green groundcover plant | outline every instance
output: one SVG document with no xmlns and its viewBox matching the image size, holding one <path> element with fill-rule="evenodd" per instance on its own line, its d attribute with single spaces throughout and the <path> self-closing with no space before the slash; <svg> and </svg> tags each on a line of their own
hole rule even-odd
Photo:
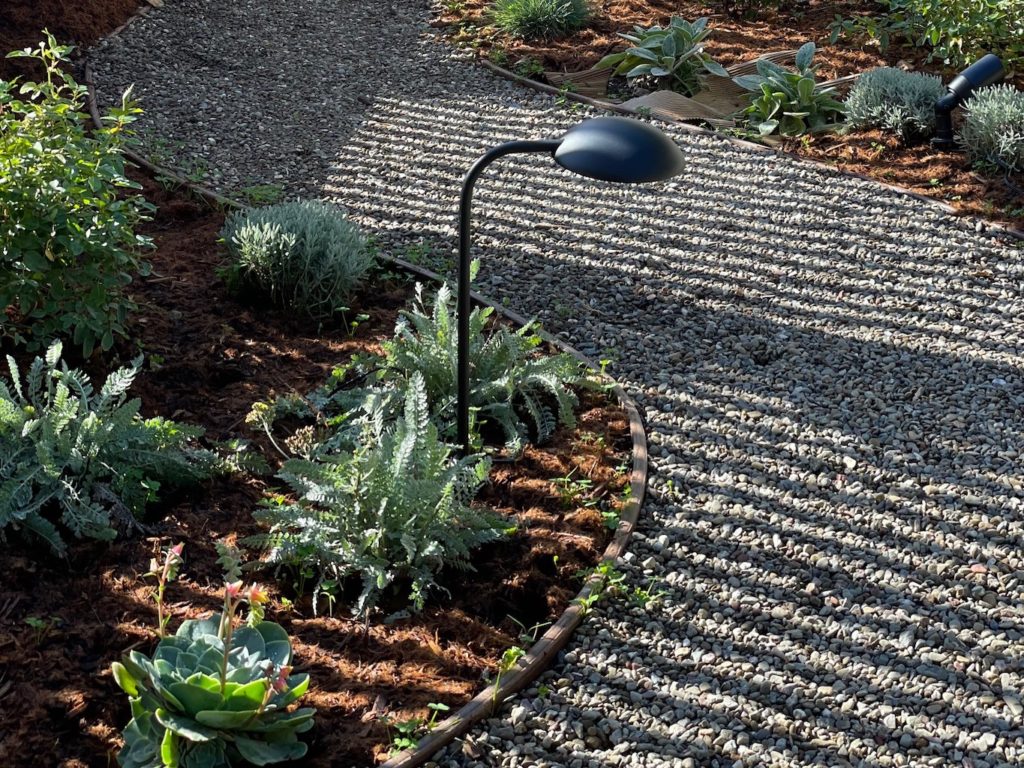
<svg viewBox="0 0 1024 768">
<path fill-rule="evenodd" d="M 496 0 L 489 11 L 495 25 L 510 35 L 528 40 L 548 39 L 565 35 L 583 28 L 591 18 L 591 9 L 590 0 Z"/>
<path fill-rule="evenodd" d="M 1024 0 L 878 0 L 883 12 L 879 15 L 866 15 L 849 19 L 837 17 L 831 26 L 833 43 L 843 33 L 859 33 L 877 41 L 883 50 L 894 40 L 930 50 L 929 59 L 939 59 L 951 67 L 963 68 L 988 51 L 997 53 L 1012 67 L 1024 61 Z"/>
<path fill-rule="evenodd" d="M 62 345 L 55 341 L 43 358 L 36 358 L 23 378 L 12 358 L 8 357 L 10 381 L 0 380 L 0 537 L 11 531 L 42 538 L 57 555 L 67 550 L 62 530 L 78 538 L 113 540 L 119 527 L 131 527 L 148 504 L 170 489 L 196 483 L 217 469 L 217 457 L 196 444 L 203 431 L 160 418 L 143 419 L 139 414 L 140 401 L 127 399 L 127 392 L 143 363 L 140 357 L 129 367 L 113 372 L 97 393 L 86 375 L 60 361 Z"/>
<path fill-rule="evenodd" d="M 0 333 L 33 351 L 44 348 L 54 337 L 70 338 L 87 357 L 98 347 L 108 351 L 117 336 L 124 336 L 126 319 L 133 306 L 125 291 L 133 276 L 148 270 L 139 254 L 150 242 L 134 230 L 151 207 L 141 196 L 125 192 L 139 187 L 126 178 L 123 152 L 130 140 L 129 126 L 140 112 L 125 93 L 121 105 L 105 116 L 103 129 L 87 132 L 84 111 L 86 92 L 63 68 L 71 48 L 58 45 L 49 34 L 39 47 L 10 55 L 38 58 L 45 66 L 46 80 L 39 82 L 0 81 L 0 309 Z"/>
</svg>

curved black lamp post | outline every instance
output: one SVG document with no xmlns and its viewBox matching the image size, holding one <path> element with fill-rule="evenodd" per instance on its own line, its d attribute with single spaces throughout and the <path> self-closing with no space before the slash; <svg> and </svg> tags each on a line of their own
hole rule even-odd
<svg viewBox="0 0 1024 768">
<path fill-rule="evenodd" d="M 665 180 L 679 174 L 684 168 L 683 156 L 677 145 L 658 129 L 646 123 L 626 118 L 602 117 L 588 120 L 572 128 L 558 140 L 514 141 L 494 147 L 478 159 L 464 177 L 460 202 L 460 240 L 457 311 L 457 435 L 459 443 L 466 454 L 470 453 L 469 414 L 469 360 L 470 272 L 471 206 L 474 184 L 484 170 L 494 161 L 509 154 L 550 152 L 557 163 L 568 170 L 587 177 L 619 183 L 645 183 Z"/>
</svg>

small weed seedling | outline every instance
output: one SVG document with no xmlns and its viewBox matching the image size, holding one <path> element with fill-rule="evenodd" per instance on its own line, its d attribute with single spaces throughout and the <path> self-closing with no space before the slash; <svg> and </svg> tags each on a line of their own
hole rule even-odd
<svg viewBox="0 0 1024 768">
<path fill-rule="evenodd" d="M 620 571 L 610 562 L 604 561 L 589 571 L 580 571 L 577 575 L 582 576 L 585 582 L 589 581 L 593 576 L 599 576 L 600 580 L 598 582 L 587 596 L 574 599 L 573 603 L 579 605 L 586 615 L 606 594 L 616 594 L 622 590 L 626 575 Z"/>
<path fill-rule="evenodd" d="M 494 690 L 492 698 L 492 708 L 497 706 L 498 702 L 498 694 L 501 684 L 502 678 L 511 671 L 522 658 L 526 655 L 526 651 L 522 648 L 518 646 L 512 646 L 504 651 L 499 661 L 497 674 L 494 684 Z"/>
<path fill-rule="evenodd" d="M 392 755 L 407 749 L 415 748 L 418 742 L 417 732 L 418 734 L 424 721 L 420 718 L 412 718 L 402 721 L 386 721 L 389 728 L 393 728 L 395 732 L 392 736 Z"/>
<path fill-rule="evenodd" d="M 440 713 L 450 711 L 450 707 L 442 703 L 430 703 L 426 706 L 432 711 L 429 719 L 413 718 L 401 721 L 395 721 L 387 717 L 381 718 L 386 726 L 394 731 L 391 737 L 392 748 L 391 756 L 407 749 L 416 748 L 421 737 L 434 730 L 437 724 L 437 719 Z"/>
<path fill-rule="evenodd" d="M 593 482 L 587 478 L 574 478 L 579 468 L 575 466 L 567 475 L 557 478 L 552 478 L 551 481 L 558 491 L 560 502 L 563 508 L 570 508 L 578 504 L 587 507 L 596 506 L 597 500 L 585 496 L 593 488 Z"/>
<path fill-rule="evenodd" d="M 256 184 L 239 189 L 240 194 L 247 203 L 252 206 L 262 206 L 271 205 L 280 201 L 284 195 L 284 189 L 281 185 L 275 184 Z"/>
<path fill-rule="evenodd" d="M 550 695 L 551 691 L 550 687 L 544 684 L 540 684 L 538 687 L 538 698 L 544 700 Z"/>
<path fill-rule="evenodd" d="M 528 627 L 511 615 L 507 617 L 520 628 L 520 632 L 518 636 L 520 643 L 527 646 L 534 644 L 536 642 L 541 630 L 551 625 L 551 622 L 538 623 Z"/>
<path fill-rule="evenodd" d="M 45 618 L 34 616 L 25 617 L 25 622 L 33 631 L 33 644 L 38 647 L 45 641 L 52 631 L 60 625 L 61 621 L 60 617 L 52 616 Z"/>
<path fill-rule="evenodd" d="M 350 339 L 355 335 L 356 331 L 360 325 L 370 319 L 370 315 L 363 313 L 357 313 L 351 321 L 348 318 L 349 307 L 339 307 L 338 310 L 347 335 Z"/>
<path fill-rule="evenodd" d="M 526 57 L 517 62 L 514 72 L 522 77 L 529 78 L 543 74 L 543 66 L 539 61 L 531 57 Z"/>
<path fill-rule="evenodd" d="M 648 106 L 643 105 L 635 108 L 635 114 L 642 118 L 649 120 L 651 119 L 653 114 L 652 109 Z"/>
<path fill-rule="evenodd" d="M 646 588 L 638 586 L 633 589 L 628 595 L 631 602 L 639 607 L 644 608 L 655 604 L 668 594 L 665 589 L 656 588 L 656 581 L 653 577 Z"/>
<path fill-rule="evenodd" d="M 495 47 L 488 52 L 488 59 L 497 66 L 505 68 L 509 65 L 509 55 L 503 48 Z"/>
</svg>

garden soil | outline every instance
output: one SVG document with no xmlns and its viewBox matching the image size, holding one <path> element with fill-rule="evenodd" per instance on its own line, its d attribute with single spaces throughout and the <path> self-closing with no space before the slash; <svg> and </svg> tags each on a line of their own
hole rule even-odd
<svg viewBox="0 0 1024 768">
<path fill-rule="evenodd" d="M 250 576 L 272 585 L 268 619 L 281 623 L 293 637 L 297 670 L 311 673 L 312 687 L 303 703 L 317 708 L 316 729 L 305 736 L 311 748 L 307 766 L 371 765 L 387 756 L 392 733 L 386 722 L 427 716 L 430 702 L 457 708 L 482 689 L 503 649 L 526 642 L 520 634 L 538 635 L 560 615 L 581 585 L 580 572 L 595 565 L 611 535 L 595 506 L 602 498 L 614 507 L 621 504 L 631 446 L 627 417 L 598 394 L 585 395 L 577 432 L 560 431 L 548 447 L 528 449 L 517 462 L 497 463 L 480 501 L 509 518 L 517 532 L 474 553 L 475 572 L 443 573 L 439 581 L 450 595 L 436 594 L 423 612 L 387 625 L 378 614 L 367 625 L 350 617 L 350 590 L 332 609 L 324 602 L 315 616 L 307 594 L 265 572 Z M 174 623 L 219 609 L 223 575 L 216 563 L 215 540 L 236 541 L 259 531 L 251 514 L 270 488 L 268 479 L 216 479 L 192 495 L 172 499 L 152 511 L 143 533 L 123 536 L 112 544 L 77 543 L 63 562 L 10 538 L 0 552 L 0 765 L 78 768 L 110 766 L 129 716 L 128 699 L 115 685 L 109 666 L 132 648 L 151 653 L 156 643 L 149 562 L 161 547 L 185 541 L 183 577 L 167 589 Z M 287 315 L 230 299 L 216 273 L 225 256 L 216 242 L 224 220 L 221 213 L 139 177 L 157 211 L 144 230 L 155 240 L 151 275 L 137 280 L 133 294 L 140 307 L 130 326 L 131 339 L 106 360 L 89 362 L 96 376 L 143 351 L 148 363 L 134 388 L 145 415 L 161 415 L 203 426 L 209 438 L 247 437 L 271 451 L 260 436 L 247 431 L 245 416 L 254 401 L 313 388 L 353 354 L 373 352 L 392 332 L 398 311 L 413 295 L 413 282 L 396 274 L 379 282 L 351 310 L 368 316 L 354 331 L 342 325 L 311 330 Z M 572 500 L 551 480 L 563 476 L 587 482 Z"/>
<path fill-rule="evenodd" d="M 589 28 L 562 39 L 533 43 L 506 38 L 488 25 L 486 10 L 492 0 L 462 0 L 448 4 L 438 23 L 448 26 L 455 43 L 475 41 L 481 56 L 496 58 L 507 68 L 515 70 L 528 60 L 539 62 L 543 70 L 573 72 L 590 68 L 607 54 L 621 49 L 625 43 L 616 33 L 630 31 L 633 25 L 665 24 L 673 14 L 692 20 L 702 16 L 710 16 L 712 31 L 705 48 L 724 67 L 747 61 L 767 52 L 796 49 L 806 41 L 815 41 L 819 48 L 816 58 L 821 79 L 836 78 L 887 65 L 939 73 L 948 81 L 954 73 L 943 70 L 940 63 L 926 62 L 923 50 L 896 46 L 883 53 L 876 46 L 852 39 L 842 39 L 836 44 L 829 44 L 829 24 L 838 16 L 867 15 L 878 7 L 864 0 L 813 0 L 784 3 L 781 10 L 770 8 L 733 16 L 725 12 L 730 3 L 686 0 L 601 0 Z M 859 174 L 940 200 L 963 212 L 1024 229 L 1024 197 L 1004 184 L 1001 177 L 974 171 L 961 153 L 936 152 L 926 143 L 907 146 L 894 137 L 875 131 L 861 131 L 846 135 L 819 135 L 808 140 L 786 142 L 785 150 L 840 170 Z M 460 28 L 466 22 L 485 28 L 482 34 Z M 1024 87 L 1024 73 L 1016 73 L 1011 82 L 1019 88 Z"/>
<path fill-rule="evenodd" d="M 2 56 L 8 52 L 36 46 L 44 37 L 44 28 L 53 34 L 61 44 L 72 44 L 80 49 L 94 42 L 123 24 L 142 4 L 137 0 L 1 0 L 0 5 L 0 77 L 7 79 L 14 76 L 38 76 L 40 72 L 37 63 L 21 59 L 6 59 Z"/>
</svg>

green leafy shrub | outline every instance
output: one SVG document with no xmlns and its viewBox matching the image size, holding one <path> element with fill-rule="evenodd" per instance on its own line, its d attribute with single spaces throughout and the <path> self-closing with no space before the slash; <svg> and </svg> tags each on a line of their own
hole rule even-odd
<svg viewBox="0 0 1024 768">
<path fill-rule="evenodd" d="M 960 128 L 959 138 L 972 160 L 993 163 L 1008 171 L 1024 172 L 1024 93 L 1008 85 L 997 85 L 977 90 L 964 106 L 964 118 Z"/>
<path fill-rule="evenodd" d="M 502 325 L 489 329 L 494 309 L 475 307 L 470 314 L 470 407 L 475 412 L 476 428 L 488 422 L 500 427 L 510 448 L 517 451 L 525 438 L 531 437 L 536 443 L 548 439 L 560 423 L 575 427 L 574 410 L 579 401 L 569 386 L 584 382 L 583 367 L 568 354 L 540 355 L 538 349 L 543 342 L 530 325 L 514 331 Z M 423 377 L 432 412 L 446 434 L 453 423 L 457 388 L 456 374 L 457 342 L 455 301 L 451 288 L 445 283 L 436 294 L 431 309 L 426 307 L 422 286 L 417 286 L 417 298 L 411 311 L 403 311 L 394 338 L 384 344 L 384 358 L 381 364 L 383 378 L 409 382 L 416 372 Z"/>
<path fill-rule="evenodd" d="M 303 757 L 308 749 L 296 736 L 313 727 L 314 708 L 287 709 L 309 689 L 309 675 L 291 673 L 292 650 L 288 634 L 279 625 L 259 620 L 260 610 L 250 614 L 253 625 L 235 628 L 234 610 L 245 599 L 254 607 L 267 598 L 257 586 L 244 591 L 240 581 L 226 586 L 225 611 L 208 619 L 184 621 L 174 635 L 161 639 L 151 660 L 135 649 L 112 667 L 116 683 L 130 696 L 132 719 L 124 732 L 125 745 L 117 759 L 122 768 L 227 768 L 244 764 L 267 765 Z"/>
<path fill-rule="evenodd" d="M 491 15 L 496 26 L 511 35 L 528 40 L 553 38 L 571 33 L 583 28 L 589 20 L 591 15 L 590 0 L 496 0 L 491 8 Z"/>
<path fill-rule="evenodd" d="M 272 527 L 269 534 L 256 540 L 269 548 L 269 563 L 315 570 L 319 575 L 315 593 L 320 594 L 349 575 L 361 575 L 363 587 L 355 608 L 360 615 L 376 604 L 384 591 L 399 579 L 411 579 L 411 601 L 419 609 L 428 591 L 435 586 L 434 574 L 444 565 L 468 569 L 470 549 L 499 537 L 507 526 L 492 513 L 470 507 L 470 502 L 487 477 L 490 461 L 477 455 L 454 460 L 430 419 L 423 376 L 415 373 L 405 395 L 404 414 L 393 421 L 382 418 L 367 419 L 359 446 L 353 451 L 321 456 L 315 461 L 295 459 L 284 462 L 279 477 L 289 485 L 296 501 L 280 497 L 267 501 L 255 516 Z"/>
<path fill-rule="evenodd" d="M 23 382 L 14 360 L 8 357 L 11 383 L 0 380 L 0 536 L 7 528 L 42 537 L 58 555 L 67 547 L 53 519 L 76 537 L 110 540 L 116 536 L 115 523 L 131 526 L 147 504 L 168 488 L 193 483 L 209 475 L 216 465 L 216 456 L 194 446 L 202 431 L 159 418 L 144 420 L 139 416 L 139 400 L 127 400 L 126 394 L 141 365 L 141 357 L 131 367 L 113 372 L 97 395 L 85 374 L 59 363 L 62 347 L 56 341 L 42 358 L 34 360 Z"/>
<path fill-rule="evenodd" d="M 357 227 L 348 221 L 334 206 L 318 201 L 299 201 L 236 212 L 227 219 L 222 236 L 234 261 L 224 273 L 230 288 L 236 291 L 253 291 L 268 298 L 281 308 L 297 311 L 317 320 L 325 319 L 342 310 L 376 261 Z"/>
<path fill-rule="evenodd" d="M 757 62 L 757 74 L 733 77 L 736 83 L 753 94 L 750 106 L 743 111 L 747 124 L 762 136 L 777 134 L 793 136 L 836 129 L 844 116 L 845 106 L 833 98 L 835 88 L 820 88 L 815 81 L 816 67 L 811 64 L 816 47 L 813 43 L 807 43 L 799 49 L 796 58 L 796 71 L 788 70 L 768 60 L 762 59 Z"/>
<path fill-rule="evenodd" d="M 707 18 L 699 18 L 693 24 L 680 17 L 673 17 L 668 27 L 654 26 L 647 28 L 635 25 L 632 34 L 618 34 L 634 45 L 625 51 L 607 55 L 597 64 L 597 68 L 614 67 L 614 72 L 629 79 L 639 78 L 653 80 L 661 88 L 692 96 L 701 90 L 704 72 L 727 78 L 729 73 L 704 52 L 703 42 L 710 34 Z"/>
<path fill-rule="evenodd" d="M 929 60 L 938 58 L 951 67 L 964 68 L 986 52 L 996 52 L 1011 66 L 1024 61 L 1024 0 L 878 0 L 885 11 L 881 16 L 867 15 L 850 19 L 837 17 L 831 26 L 833 43 L 844 33 L 863 34 L 877 41 L 884 51 L 894 39 L 918 47 L 930 49 Z"/>
<path fill-rule="evenodd" d="M 947 92 L 940 77 L 926 74 L 907 72 L 894 68 L 882 67 L 861 74 L 845 102 L 847 117 L 850 125 L 861 128 L 877 127 L 899 135 L 905 140 L 927 137 L 935 131 L 935 102 Z"/>
<path fill-rule="evenodd" d="M 88 357 L 96 346 L 107 351 L 117 335 L 125 335 L 125 319 L 134 306 L 124 291 L 134 275 L 148 270 L 139 253 L 150 241 L 134 231 L 151 207 L 140 195 L 125 194 L 124 190 L 140 188 L 125 177 L 123 152 L 131 137 L 128 127 L 140 112 L 125 94 L 120 107 L 109 111 L 103 129 L 87 133 L 84 109 L 87 91 L 61 67 L 71 49 L 57 45 L 52 35 L 36 49 L 10 55 L 37 58 L 45 65 L 47 78 L 43 83 L 0 81 L 0 310 L 0 333 L 33 351 L 44 348 L 52 337 L 70 337 Z"/>
</svg>

